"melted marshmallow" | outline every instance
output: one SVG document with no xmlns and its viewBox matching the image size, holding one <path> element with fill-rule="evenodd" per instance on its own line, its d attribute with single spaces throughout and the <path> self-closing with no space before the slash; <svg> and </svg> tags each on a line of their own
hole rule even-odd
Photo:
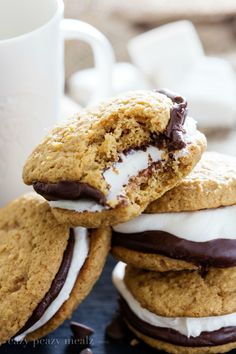
<svg viewBox="0 0 236 354">
<path fill-rule="evenodd" d="M 125 223 L 117 225 L 113 227 L 116 232 L 127 234 L 155 230 L 163 231 L 179 237 L 188 241 L 203 242 L 219 239 L 236 239 L 236 205 L 232 206 L 222 207 L 215 209 L 211 209 L 189 212 L 180 212 L 152 214 L 142 214 L 136 218 Z"/>
<path fill-rule="evenodd" d="M 15 341 L 22 341 L 26 336 L 44 325 L 54 316 L 64 303 L 69 297 L 74 286 L 80 271 L 88 255 L 89 249 L 89 239 L 87 229 L 80 227 L 74 229 L 75 241 L 71 263 L 66 280 L 59 294 L 49 306 L 40 319 L 28 329 L 26 331 L 14 338 Z"/>
<path fill-rule="evenodd" d="M 107 198 L 107 202 L 114 200 L 124 195 L 124 188 L 128 183 L 131 177 L 139 175 L 138 173 L 148 168 L 151 163 L 157 162 L 161 160 L 161 155 L 163 151 L 153 146 L 148 146 L 145 151 L 143 150 L 132 150 L 127 154 L 120 154 L 120 162 L 115 163 L 114 165 L 106 170 L 103 175 L 105 180 L 110 187 L 109 192 Z M 61 200 L 49 202 L 50 206 L 56 208 L 60 208 L 72 210 L 79 212 L 88 211 L 92 212 L 101 211 L 107 208 L 101 205 L 100 205 L 94 201 L 83 199 L 75 201 Z"/>
<path fill-rule="evenodd" d="M 121 153 L 119 161 L 105 171 L 103 175 L 105 180 L 110 187 L 107 199 L 108 202 L 120 197 L 124 195 L 124 188 L 129 182 L 130 178 L 138 175 L 142 171 L 148 168 L 151 163 L 160 161 L 163 151 L 154 146 L 148 146 L 145 151 L 136 149 L 131 151 L 127 154 Z M 48 202 L 52 208 L 58 208 L 72 210 L 78 212 L 82 212 L 86 211 L 93 212 L 97 212 L 108 209 L 92 200 L 84 199 L 74 201 L 70 200 L 60 200 Z M 193 142 L 195 140 L 200 138 L 201 133 L 196 130 L 196 122 L 193 118 L 187 117 L 184 127 L 186 131 L 184 139 L 187 144 L 186 147 L 174 153 L 174 156 L 176 160 L 188 154 L 189 152 L 189 148 L 188 144 Z"/>
<path fill-rule="evenodd" d="M 110 185 L 110 189 L 107 198 L 108 201 L 116 198 L 121 195 L 125 195 L 123 189 L 128 183 L 130 178 L 138 175 L 142 171 L 146 169 L 153 163 L 160 161 L 163 151 L 154 146 L 149 146 L 144 150 L 132 150 L 127 154 L 120 154 L 120 158 L 121 162 L 117 162 L 110 168 L 105 171 L 103 175 L 106 182 Z"/>
<path fill-rule="evenodd" d="M 96 201 L 82 198 L 81 199 L 73 201 L 74 200 L 64 200 L 50 201 L 49 203 L 52 208 L 57 208 L 70 210 L 78 212 L 82 212 L 86 211 L 95 212 L 101 211 L 107 209 L 102 205 L 98 204 Z"/>
<path fill-rule="evenodd" d="M 236 313 L 234 313 L 222 316 L 202 317 L 198 318 L 184 317 L 167 317 L 159 316 L 142 307 L 140 303 L 136 300 L 126 286 L 124 282 L 125 264 L 120 261 L 115 268 L 112 276 L 114 285 L 125 300 L 134 314 L 143 321 L 156 327 L 167 328 L 172 329 L 188 337 L 197 337 L 203 332 L 212 332 L 220 329 L 226 327 L 232 326 L 236 326 Z"/>
</svg>

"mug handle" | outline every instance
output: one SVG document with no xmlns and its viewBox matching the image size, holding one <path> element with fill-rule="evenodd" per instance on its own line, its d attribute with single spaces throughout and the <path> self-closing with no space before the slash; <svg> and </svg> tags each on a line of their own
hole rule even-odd
<svg viewBox="0 0 236 354">
<path fill-rule="evenodd" d="M 63 34 L 64 40 L 70 40 L 75 39 L 80 40 L 86 42 L 91 46 L 93 53 L 94 57 L 95 67 L 97 70 L 98 79 L 97 82 L 97 90 L 91 98 L 90 103 L 95 104 L 104 99 L 110 96 L 112 92 L 112 68 L 115 61 L 115 57 L 113 49 L 110 43 L 107 39 L 102 33 L 92 26 L 84 22 L 78 20 L 68 19 L 63 19 L 61 22 L 61 29 Z"/>
</svg>

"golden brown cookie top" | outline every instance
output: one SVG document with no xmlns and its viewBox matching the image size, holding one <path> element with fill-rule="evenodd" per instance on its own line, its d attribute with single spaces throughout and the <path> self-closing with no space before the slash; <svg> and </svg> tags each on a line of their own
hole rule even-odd
<svg viewBox="0 0 236 354">
<path fill-rule="evenodd" d="M 63 225 L 59 225 L 53 216 L 47 203 L 42 198 L 32 194 L 28 194 L 17 199 L 0 210 L 0 315 L 0 341 L 1 343 L 9 339 L 19 331 L 30 317 L 33 311 L 48 291 L 55 276 L 58 271 L 62 261 L 64 251 L 68 243 L 69 231 L 68 227 Z"/>
<path fill-rule="evenodd" d="M 191 211 L 203 209 L 214 208 L 236 204 L 236 158 L 232 156 L 222 154 L 215 152 L 205 152 L 200 161 L 189 175 L 183 179 L 181 183 L 176 187 L 170 190 L 159 199 L 151 203 L 144 212 L 151 213 L 168 212 Z"/>
<path fill-rule="evenodd" d="M 224 315 L 231 313 L 236 312 L 236 268 L 219 269 L 213 268 L 207 272 L 202 274 L 197 271 L 191 271 L 167 272 L 163 273 L 143 270 L 127 265 L 125 276 L 125 284 L 137 301 L 145 308 L 157 315 L 168 317 L 206 317 Z"/>
<path fill-rule="evenodd" d="M 150 136 L 150 132 L 163 132 L 165 129 L 170 118 L 170 111 L 173 105 L 172 101 L 165 95 L 151 91 L 134 91 L 111 99 L 95 108 L 86 109 L 70 120 L 63 124 L 56 127 L 33 152 L 26 163 L 24 170 L 23 177 L 26 184 L 31 184 L 36 181 L 55 183 L 64 180 L 84 182 L 101 189 L 105 192 L 107 187 L 101 173 L 109 166 L 112 161 L 116 161 L 119 152 L 127 150 L 132 146 L 139 146 L 147 142 Z"/>
</svg>

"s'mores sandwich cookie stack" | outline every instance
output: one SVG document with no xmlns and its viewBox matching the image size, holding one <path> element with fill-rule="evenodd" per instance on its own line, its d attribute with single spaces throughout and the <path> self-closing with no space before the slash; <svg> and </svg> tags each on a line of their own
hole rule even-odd
<svg viewBox="0 0 236 354">
<path fill-rule="evenodd" d="M 26 162 L 23 172 L 24 183 L 32 185 L 38 196 L 32 197 L 36 204 L 42 204 L 53 222 L 64 230 L 64 242 L 60 249 L 57 261 L 51 270 L 50 250 L 43 269 L 34 268 L 34 251 L 38 256 L 35 266 L 41 264 L 41 259 L 37 252 L 40 247 L 40 229 L 36 242 L 30 240 L 38 235 L 20 229 L 30 254 L 25 257 L 26 266 L 31 270 L 23 269 L 19 274 L 22 297 L 21 301 L 22 307 L 26 298 L 30 298 L 30 292 L 37 291 L 37 280 L 34 272 L 39 272 L 40 277 L 49 272 L 48 282 L 41 286 L 42 279 L 39 277 L 39 289 L 38 294 L 26 312 L 17 326 L 2 337 L 2 342 L 10 337 L 33 339 L 45 334 L 54 329 L 67 318 L 90 291 L 101 272 L 110 248 L 111 234 L 111 225 L 127 222 L 142 213 L 148 205 L 179 183 L 185 176 L 189 174 L 200 159 L 206 147 L 206 137 L 198 131 L 194 120 L 187 116 L 187 101 L 182 97 L 166 90 L 156 91 L 133 91 L 110 99 L 96 107 L 84 109 L 79 114 L 54 128 L 35 149 Z M 45 238 L 45 249 L 49 243 L 56 250 L 58 240 L 53 228 L 49 228 Z M 30 202 L 23 202 L 29 213 L 29 229 L 33 227 L 35 221 L 32 215 L 36 215 L 38 210 L 30 209 Z M 69 280 L 69 288 L 63 262 L 67 264 L 68 275 L 71 270 L 74 281 Z M 66 286 L 60 289 L 65 296 L 61 296 L 56 278 L 61 279 L 60 284 Z M 28 289 L 27 280 L 32 273 L 32 289 Z M 63 254 L 67 254 L 67 246 L 73 256 L 64 260 Z M 46 216 L 35 220 L 43 227 Z M 15 278 L 14 272 L 7 280 L 11 286 Z M 5 243 L 8 239 L 4 228 L 2 236 Z M 75 269 L 71 266 L 75 263 L 79 263 L 80 267 Z M 9 298 L 15 299 L 10 287 Z M 9 211 L 12 207 L 7 207 L 7 214 L 12 215 Z M 21 222 L 27 222 L 23 214 Z M 16 218 L 17 226 L 20 218 Z M 14 314 L 8 318 L 14 319 Z"/>
<path fill-rule="evenodd" d="M 125 320 L 131 330 L 141 339 L 154 348 L 176 354 L 207 353 L 224 353 L 236 347 L 236 205 L 236 158 L 212 152 L 207 152 L 191 173 L 177 186 L 149 205 L 143 214 L 128 222 L 113 226 L 112 253 L 120 261 L 114 271 L 113 281 L 121 297 L 121 306 Z"/>
</svg>

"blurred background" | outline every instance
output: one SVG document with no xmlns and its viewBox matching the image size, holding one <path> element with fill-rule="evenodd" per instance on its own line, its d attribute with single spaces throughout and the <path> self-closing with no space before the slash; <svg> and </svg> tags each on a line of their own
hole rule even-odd
<svg viewBox="0 0 236 354">
<path fill-rule="evenodd" d="M 65 16 L 69 18 L 75 18 L 86 22 L 94 26 L 104 34 L 110 42 L 115 54 L 115 62 L 113 67 L 111 95 L 131 89 L 167 87 L 186 96 L 189 103 L 189 112 L 198 122 L 201 129 L 208 135 L 209 149 L 236 155 L 236 5 L 236 0 L 197 0 L 193 1 L 185 0 L 119 0 L 65 0 Z M 90 98 L 94 91 L 99 89 L 95 70 L 90 68 L 94 65 L 91 49 L 85 44 L 71 41 L 66 44 L 65 62 L 66 66 L 66 93 L 81 107 L 89 104 Z M 66 105 L 72 104 L 68 99 L 65 103 L 65 110 L 71 110 Z"/>
</svg>

